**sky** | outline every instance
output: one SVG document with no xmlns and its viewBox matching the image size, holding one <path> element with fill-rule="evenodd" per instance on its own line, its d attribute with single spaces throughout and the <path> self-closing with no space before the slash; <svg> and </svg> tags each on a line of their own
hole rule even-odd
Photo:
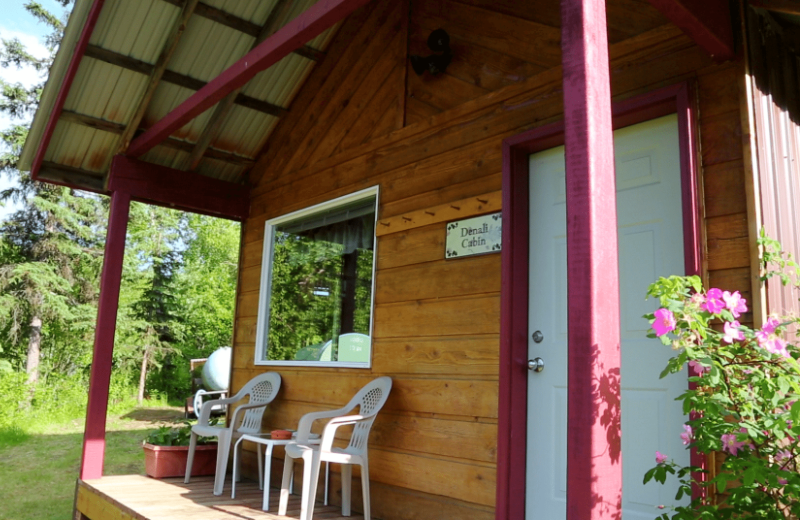
<svg viewBox="0 0 800 520">
<path fill-rule="evenodd" d="M 7 40 L 17 38 L 24 44 L 29 52 L 38 57 L 43 57 L 47 55 L 47 50 L 44 43 L 45 36 L 49 32 L 48 27 L 41 23 L 24 9 L 24 5 L 29 0 L 0 0 L 0 39 Z M 21 83 L 26 86 L 34 84 L 42 79 L 39 73 L 30 68 L 20 70 L 14 67 L 4 68 L 0 66 L 0 78 L 9 83 Z M 52 0 L 38 0 L 45 8 L 60 16 L 64 9 L 56 2 Z M 5 129 L 14 124 L 19 124 L 21 120 L 12 120 L 4 114 L 0 114 L 0 129 Z M 7 215 L 17 209 L 9 202 L 5 207 L 0 207 L 0 219 L 4 219 Z M 11 181 L 3 176 L 0 180 L 0 190 L 5 189 L 10 186 Z M 27 118 L 32 119 L 32 115 Z"/>
</svg>

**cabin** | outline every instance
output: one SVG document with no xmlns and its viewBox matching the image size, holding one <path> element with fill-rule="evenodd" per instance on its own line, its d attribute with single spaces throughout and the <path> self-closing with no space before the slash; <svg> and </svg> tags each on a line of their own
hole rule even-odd
<svg viewBox="0 0 800 520">
<path fill-rule="evenodd" d="M 308 411 L 338 408 L 367 382 L 381 375 L 393 378 L 392 394 L 373 427 L 369 451 L 372 516 L 384 520 L 652 519 L 656 506 L 673 503 L 674 488 L 640 484 L 657 450 L 713 467 L 680 444 L 682 414 L 673 400 L 687 384 L 657 379 L 670 353 L 645 338 L 646 286 L 660 275 L 697 274 L 710 286 L 741 292 L 752 308 L 743 321 L 760 325 L 767 314 L 794 305 L 781 289 L 760 282 L 758 237 L 761 228 L 796 255 L 800 247 L 796 210 L 798 200 L 800 7 L 788 0 L 265 0 L 77 0 L 24 150 L 23 164 L 37 180 L 110 195 L 111 202 L 81 471 L 76 496 L 76 518 L 279 518 L 249 504 L 211 495 L 209 485 L 103 476 L 104 430 L 119 285 L 129 202 L 134 200 L 238 220 L 242 231 L 231 381 L 234 392 L 259 372 L 279 371 L 283 387 L 264 417 L 263 429 L 290 428 Z M 341 502 L 339 469 L 330 472 L 330 504 Z M 279 482 L 282 452 L 276 449 L 273 482 Z M 244 466 L 255 473 L 255 453 L 248 451 Z M 358 481 L 352 507 L 360 511 Z"/>
</svg>

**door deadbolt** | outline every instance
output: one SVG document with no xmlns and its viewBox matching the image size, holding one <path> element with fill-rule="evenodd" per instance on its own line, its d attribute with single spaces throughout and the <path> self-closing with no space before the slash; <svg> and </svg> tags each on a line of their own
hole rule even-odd
<svg viewBox="0 0 800 520">
<path fill-rule="evenodd" d="M 540 330 L 536 330 L 532 335 L 532 338 L 535 343 L 540 343 L 542 342 L 544 337 L 543 336 L 542 332 Z"/>
</svg>

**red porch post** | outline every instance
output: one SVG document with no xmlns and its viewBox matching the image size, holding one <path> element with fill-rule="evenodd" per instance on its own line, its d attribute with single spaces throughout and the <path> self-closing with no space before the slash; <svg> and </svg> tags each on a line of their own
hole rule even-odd
<svg viewBox="0 0 800 520">
<path fill-rule="evenodd" d="M 567 519 L 572 520 L 618 520 L 621 516 L 622 486 L 620 380 L 621 353 L 620 347 L 616 207 L 611 101 L 605 6 L 604 0 L 562 0 L 561 7 L 566 160 L 569 354 L 568 358 Z"/>
<path fill-rule="evenodd" d="M 115 331 L 126 235 L 130 204 L 130 194 L 114 190 L 111 196 L 111 201 L 103 266 L 102 270 L 93 356 L 80 476 L 82 480 L 102 478 L 105 446 L 105 428 Z"/>
</svg>

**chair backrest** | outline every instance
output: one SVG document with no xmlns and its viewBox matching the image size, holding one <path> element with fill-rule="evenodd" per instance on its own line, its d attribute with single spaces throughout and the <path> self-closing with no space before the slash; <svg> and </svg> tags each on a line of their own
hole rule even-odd
<svg viewBox="0 0 800 520">
<path fill-rule="evenodd" d="M 245 384 L 238 394 L 240 396 L 249 395 L 249 405 L 263 404 L 263 406 L 246 410 L 241 424 L 236 431 L 243 434 L 260 433 L 262 419 L 267 404 L 271 402 L 277 395 L 281 384 L 281 378 L 279 374 L 275 372 L 266 372 L 255 377 Z"/>
<path fill-rule="evenodd" d="M 376 379 L 364 386 L 351 400 L 348 404 L 347 408 L 352 409 L 358 406 L 360 415 L 365 416 L 365 419 L 358 422 L 354 425 L 353 433 L 348 446 L 348 451 L 364 453 L 366 451 L 370 431 L 377 414 L 384 405 L 389 395 L 392 385 L 391 377 L 385 376 Z"/>
</svg>

